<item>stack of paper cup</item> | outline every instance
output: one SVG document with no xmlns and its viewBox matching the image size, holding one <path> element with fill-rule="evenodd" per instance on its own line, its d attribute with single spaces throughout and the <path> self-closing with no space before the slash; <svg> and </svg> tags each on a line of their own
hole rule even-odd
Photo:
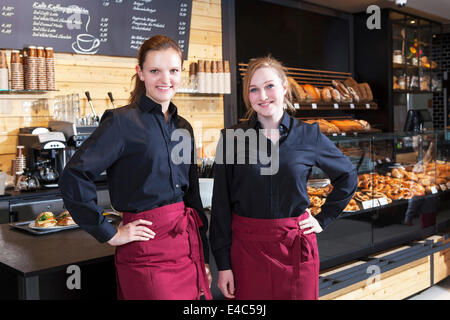
<svg viewBox="0 0 450 320">
<path fill-rule="evenodd" d="M 55 69 L 54 52 L 52 47 L 48 47 L 46 48 L 45 49 L 46 71 L 47 86 L 47 90 L 54 90 L 56 89 L 55 80 Z"/>
<path fill-rule="evenodd" d="M 25 89 L 30 90 L 38 90 L 38 78 L 37 80 L 38 71 L 37 66 L 38 68 L 37 55 L 37 50 L 35 46 L 31 46 L 25 49 L 25 66 L 24 70 L 25 76 Z"/>
<path fill-rule="evenodd" d="M 14 90 L 24 90 L 24 78 L 23 59 L 22 55 L 21 55 L 19 50 L 12 50 L 11 55 L 11 89 Z"/>
<path fill-rule="evenodd" d="M 5 90 L 9 90 L 9 74 L 7 60 L 6 55 L 2 50 L 0 53 L 0 89 Z"/>
<path fill-rule="evenodd" d="M 45 54 L 44 47 L 37 47 L 37 76 L 38 90 L 47 90 L 47 82 L 46 63 L 46 59 Z"/>
</svg>

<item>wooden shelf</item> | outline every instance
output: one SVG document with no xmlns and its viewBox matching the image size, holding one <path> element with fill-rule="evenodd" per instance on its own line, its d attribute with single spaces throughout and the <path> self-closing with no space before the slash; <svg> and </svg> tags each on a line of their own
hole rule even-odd
<svg viewBox="0 0 450 320">
<path fill-rule="evenodd" d="M 332 103 L 317 102 L 319 103 L 303 104 L 294 103 L 294 107 L 299 111 L 312 110 L 377 110 L 378 106 L 375 102 L 359 103 L 336 103 L 330 102 Z"/>
</svg>

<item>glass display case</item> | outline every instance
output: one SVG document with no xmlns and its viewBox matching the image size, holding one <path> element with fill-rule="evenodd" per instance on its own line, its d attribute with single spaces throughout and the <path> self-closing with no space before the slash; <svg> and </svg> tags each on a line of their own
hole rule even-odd
<svg viewBox="0 0 450 320">
<path fill-rule="evenodd" d="M 441 25 L 437 23 L 424 19 L 408 15 L 401 12 L 390 11 L 390 19 L 392 26 L 392 43 L 393 91 L 399 93 L 428 93 L 440 90 L 440 84 L 438 80 L 437 74 L 439 67 L 436 62 L 432 60 L 432 41 L 435 36 L 441 32 Z"/>
<path fill-rule="evenodd" d="M 448 206 L 450 191 L 450 162 L 446 132 L 433 132 L 424 133 L 380 134 L 352 137 L 329 137 L 345 155 L 347 155 L 358 170 L 358 188 L 350 202 L 336 221 L 329 225 L 322 233 L 317 235 L 322 270 L 340 264 L 369 255 L 374 252 L 387 249 L 415 240 L 423 239 L 450 226 L 450 210 Z M 333 189 L 326 176 L 320 169 L 314 168 L 308 183 L 308 191 L 310 199 L 310 209 L 314 215 L 319 213 L 327 195 Z"/>
</svg>

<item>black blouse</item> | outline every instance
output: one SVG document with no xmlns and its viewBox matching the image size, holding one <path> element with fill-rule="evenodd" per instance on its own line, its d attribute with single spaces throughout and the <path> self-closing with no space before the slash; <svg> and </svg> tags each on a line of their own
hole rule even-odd
<svg viewBox="0 0 450 320">
<path fill-rule="evenodd" d="M 160 105 L 143 94 L 137 103 L 120 108 L 106 111 L 103 116 L 100 125 L 82 145 L 67 164 L 60 179 L 59 185 L 65 205 L 78 225 L 102 243 L 111 239 L 117 232 L 116 228 L 106 221 L 101 207 L 97 205 L 96 190 L 94 179 L 106 170 L 111 203 L 116 211 L 137 213 L 181 201 L 188 207 L 196 209 L 204 225 L 200 230 L 206 262 L 208 261 L 209 252 L 206 234 L 208 222 L 204 212 L 199 192 L 199 185 L 197 173 L 195 144 L 192 127 L 186 120 L 177 114 L 177 109 L 173 103 L 169 105 L 169 118 L 167 123 Z M 190 154 L 186 155 L 188 160 L 180 164 L 183 152 L 178 143 L 184 140 L 190 148 Z M 172 141 L 172 134 L 175 129 L 186 129 L 189 135 L 178 137 Z M 172 161 L 172 152 L 178 156 L 178 161 Z"/>
<path fill-rule="evenodd" d="M 265 219 L 274 219 L 299 216 L 309 207 L 309 198 L 307 192 L 307 181 L 311 173 L 313 166 L 319 167 L 328 175 L 334 188 L 327 198 L 325 204 L 321 207 L 321 211 L 316 217 L 323 229 L 340 214 L 350 200 L 357 187 L 357 173 L 355 168 L 348 158 L 321 132 L 317 124 L 311 125 L 291 117 L 285 112 L 280 124 L 280 138 L 275 147 L 279 146 L 279 165 L 269 164 L 262 158 L 257 160 L 253 159 L 255 154 L 249 144 L 250 139 L 246 139 L 245 150 L 245 162 L 240 158 L 243 154 L 242 150 L 237 147 L 239 139 L 235 138 L 234 148 L 229 146 L 231 140 L 223 129 L 216 154 L 210 237 L 211 247 L 219 270 L 226 270 L 231 268 L 230 255 L 232 213 L 247 217 Z M 247 122 L 233 128 L 235 135 L 238 136 L 241 128 L 245 134 L 261 128 L 256 115 Z M 259 136 L 257 148 L 259 152 L 264 144 L 271 145 L 271 141 L 263 136 Z M 272 167 L 274 174 L 262 174 L 261 169 Z"/>
</svg>

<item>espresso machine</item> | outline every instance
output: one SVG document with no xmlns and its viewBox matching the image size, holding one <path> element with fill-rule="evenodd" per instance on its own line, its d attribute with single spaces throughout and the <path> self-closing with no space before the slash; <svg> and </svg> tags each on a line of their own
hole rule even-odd
<svg viewBox="0 0 450 320">
<path fill-rule="evenodd" d="M 25 127 L 19 129 L 18 140 L 18 145 L 24 146 L 26 159 L 27 168 L 34 176 L 38 178 L 40 185 L 49 188 L 54 187 L 58 187 L 57 183 L 60 175 L 66 163 L 65 151 L 66 147 L 66 140 L 63 132 L 51 131 L 47 128 L 39 127 Z"/>
<path fill-rule="evenodd" d="M 52 131 L 62 132 L 67 142 L 67 147 L 65 151 L 66 164 L 70 159 L 81 146 L 84 141 L 89 138 L 89 137 L 99 125 L 78 125 L 72 122 L 67 121 L 49 120 L 49 126 Z M 106 181 L 106 172 L 102 172 L 100 176 L 93 180 L 96 182 L 102 182 Z"/>
</svg>

